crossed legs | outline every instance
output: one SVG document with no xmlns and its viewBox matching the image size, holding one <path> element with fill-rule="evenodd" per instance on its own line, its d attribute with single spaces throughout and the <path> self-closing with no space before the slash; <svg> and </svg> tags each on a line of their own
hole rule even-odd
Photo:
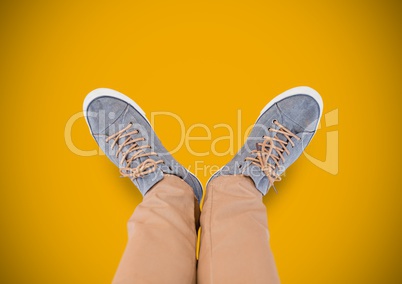
<svg viewBox="0 0 402 284">
<path fill-rule="evenodd" d="M 280 283 L 269 243 L 269 236 L 265 206 L 262 202 L 262 195 L 255 187 L 251 179 L 244 176 L 224 176 L 216 178 L 208 184 L 201 217 L 201 243 L 197 270 L 196 252 L 198 212 L 198 203 L 190 186 L 176 176 L 165 176 L 163 180 L 155 185 L 144 197 L 143 202 L 137 207 L 128 224 L 129 238 L 127 246 L 115 276 L 113 283 L 159 283 L 186 284 L 197 283 L 202 284 L 217 283 L 256 283 L 273 284 Z"/>
</svg>

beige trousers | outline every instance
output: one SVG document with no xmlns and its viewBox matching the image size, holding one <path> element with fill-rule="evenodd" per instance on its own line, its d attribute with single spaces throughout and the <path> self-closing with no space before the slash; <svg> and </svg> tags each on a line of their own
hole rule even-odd
<svg viewBox="0 0 402 284">
<path fill-rule="evenodd" d="M 269 245 L 269 234 L 267 226 L 266 208 L 262 202 L 262 195 L 255 187 L 250 178 L 242 176 L 224 176 L 216 178 L 208 184 L 201 217 L 201 242 L 197 269 L 196 253 L 197 231 L 199 212 L 199 208 L 192 189 L 187 183 L 175 176 L 166 176 L 163 180 L 155 185 L 145 196 L 142 203 L 138 205 L 128 224 L 129 238 L 128 243 L 112 283 L 190 284 L 194 283 L 203 284 L 234 284 L 238 283 L 245 284 L 274 284 L 279 283 L 278 275 L 272 253 Z"/>
</svg>

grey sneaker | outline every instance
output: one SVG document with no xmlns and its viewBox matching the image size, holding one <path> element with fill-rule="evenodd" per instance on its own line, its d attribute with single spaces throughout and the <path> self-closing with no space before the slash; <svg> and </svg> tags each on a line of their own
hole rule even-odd
<svg viewBox="0 0 402 284">
<path fill-rule="evenodd" d="M 298 158 L 309 143 L 316 132 L 323 108 L 323 104 L 322 99 L 316 91 L 308 87 L 296 87 L 281 94 L 276 97 L 264 107 L 244 145 L 231 161 L 217 172 L 209 179 L 208 183 L 213 179 L 219 176 L 226 175 L 242 175 L 249 176 L 253 181 L 258 190 L 264 195 L 268 192 L 269 188 L 273 186 L 274 182 L 281 180 L 281 174 Z"/>
<path fill-rule="evenodd" d="M 119 167 L 121 175 L 130 178 L 142 193 L 144 195 L 157 183 L 162 180 L 165 174 L 175 175 L 181 178 L 193 188 L 196 197 L 200 202 L 202 195 L 202 185 L 196 177 L 174 159 L 169 152 L 165 149 L 156 135 L 145 115 L 144 111 L 132 100 L 126 96 L 116 91 L 104 88 L 100 88 L 89 93 L 85 99 L 83 107 L 86 120 L 90 129 L 92 135 L 102 150 L 115 165 Z"/>
</svg>

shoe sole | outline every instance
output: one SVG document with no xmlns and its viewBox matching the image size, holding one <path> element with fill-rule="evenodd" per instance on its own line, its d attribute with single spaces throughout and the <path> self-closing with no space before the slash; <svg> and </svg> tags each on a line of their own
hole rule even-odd
<svg viewBox="0 0 402 284">
<path fill-rule="evenodd" d="M 295 87 L 288 90 L 278 95 L 271 100 L 262 110 L 256 121 L 257 122 L 264 113 L 271 107 L 276 103 L 286 98 L 296 95 L 307 95 L 313 98 L 319 104 L 320 110 L 319 120 L 317 121 L 320 121 L 322 115 L 323 109 L 323 101 L 319 93 L 315 90 L 309 87 L 305 86 L 298 86 L 300 87 Z M 317 124 L 312 137 L 310 140 L 311 141 L 315 134 L 319 124 Z M 213 176 L 211 176 L 208 180 L 206 184 L 207 186 Z M 225 166 L 222 166 L 217 172 L 221 171 Z"/>
</svg>

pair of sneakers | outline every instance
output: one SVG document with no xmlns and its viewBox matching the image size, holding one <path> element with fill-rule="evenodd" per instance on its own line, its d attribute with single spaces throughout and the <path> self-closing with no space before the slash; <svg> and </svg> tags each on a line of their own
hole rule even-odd
<svg viewBox="0 0 402 284">
<path fill-rule="evenodd" d="M 203 190 L 200 181 L 189 171 L 174 159 L 170 153 L 163 146 L 146 117 L 145 112 L 132 100 L 119 92 L 105 88 L 100 88 L 89 93 L 83 102 L 84 114 L 92 135 L 102 150 L 113 163 L 119 167 L 121 176 L 130 178 L 140 191 L 144 195 L 167 174 L 178 176 L 191 186 L 197 199 L 201 201 Z M 277 96 L 263 108 L 251 132 L 244 145 L 228 164 L 223 167 L 210 178 L 208 182 L 219 176 L 226 175 L 244 175 L 250 177 L 259 191 L 265 195 L 275 182 L 281 180 L 281 175 L 301 154 L 316 132 L 323 108 L 323 103 L 319 94 L 314 90 L 308 87 L 296 87 Z"/>
</svg>

